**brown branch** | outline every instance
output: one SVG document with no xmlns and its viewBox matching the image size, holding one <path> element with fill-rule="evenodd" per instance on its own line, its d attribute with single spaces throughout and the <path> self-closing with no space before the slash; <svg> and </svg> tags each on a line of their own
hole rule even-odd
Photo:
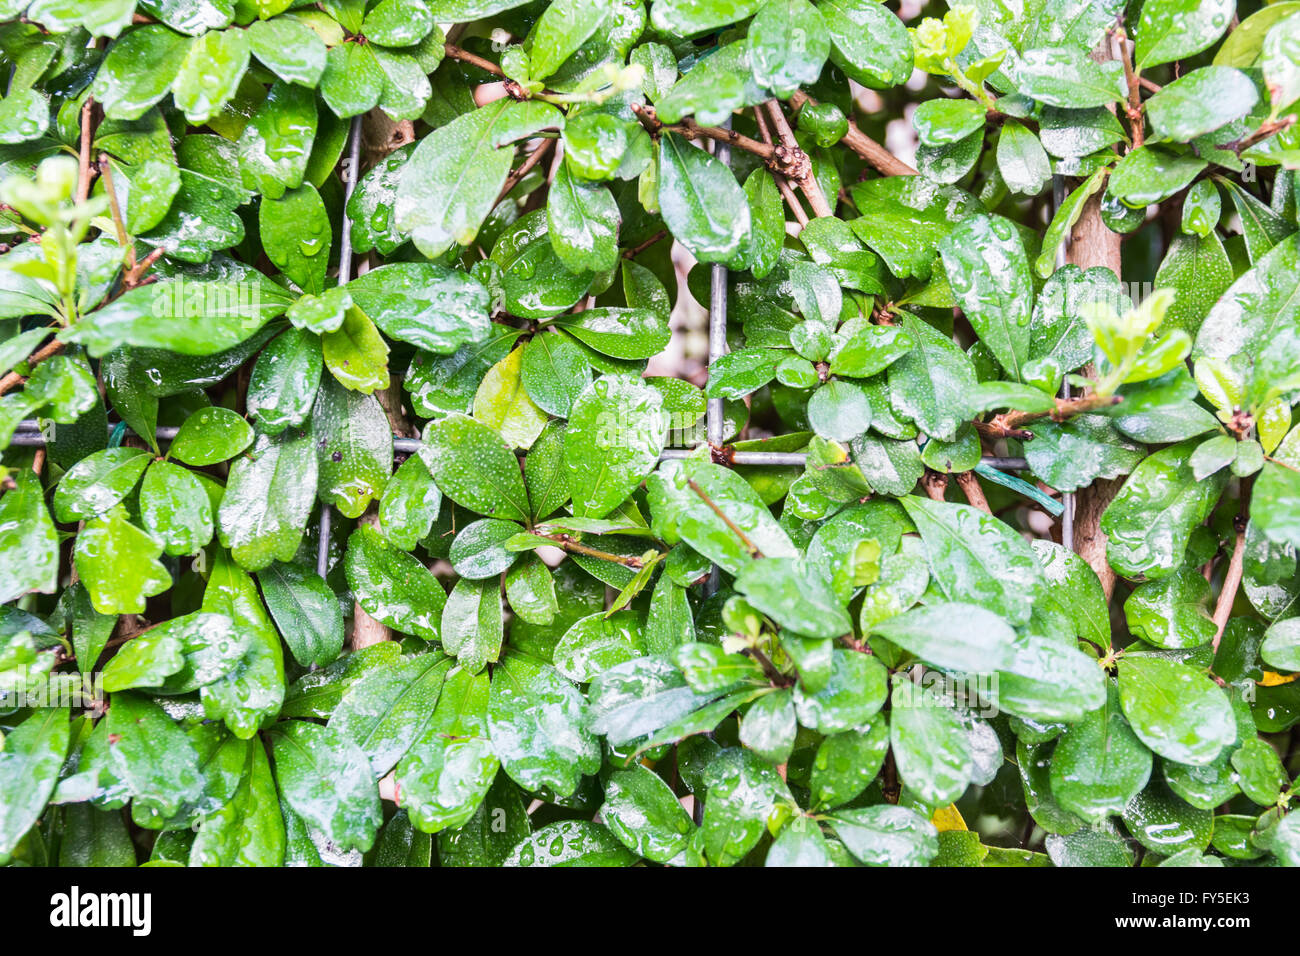
<svg viewBox="0 0 1300 956">
<path fill-rule="evenodd" d="M 544 157 L 554 144 L 555 140 L 545 137 L 540 145 L 529 154 L 516 170 L 511 172 L 493 204 L 493 208 L 506 198 L 513 190 Z"/>
<path fill-rule="evenodd" d="M 970 505 L 989 514 L 992 514 L 988 501 L 977 478 L 973 472 L 958 472 L 953 476 Z"/>
<path fill-rule="evenodd" d="M 640 557 L 619 555 L 592 548 L 581 543 L 567 534 L 537 534 L 546 539 L 556 546 L 569 553 L 580 554 L 622 565 L 634 569 L 640 569 L 645 565 Z"/>
<path fill-rule="evenodd" d="M 1245 540 L 1245 521 L 1239 517 L 1234 523 L 1236 531 L 1233 550 L 1213 615 L 1216 631 L 1212 644 L 1213 650 L 1217 651 L 1231 613 L 1243 575 Z"/>
<path fill-rule="evenodd" d="M 795 216 L 801 227 L 807 225 L 809 219 L 793 189 L 784 175 L 779 172 L 773 171 L 773 177 L 779 190 Z M 753 113 L 762 139 L 769 147 L 772 143 L 772 137 L 760 108 L 754 106 Z"/>
<path fill-rule="evenodd" d="M 632 103 L 631 108 L 647 131 L 655 135 L 665 131 L 677 133 L 687 139 L 694 140 L 702 138 L 715 140 L 757 155 L 771 168 L 778 161 L 777 152 L 770 143 L 759 142 L 736 131 L 720 127 L 699 125 L 692 117 L 685 117 L 678 123 L 668 124 L 659 119 L 653 106 Z"/>
<path fill-rule="evenodd" d="M 791 168 L 788 174 L 799 186 L 807 199 L 815 218 L 833 217 L 833 212 L 821 187 L 814 174 L 811 159 L 799 146 L 778 101 L 772 98 L 766 102 L 765 106 L 772 120 L 774 131 L 782 143 L 774 148 L 778 159 L 782 154 L 782 150 L 789 152 Z"/>
<path fill-rule="evenodd" d="M 1004 436 L 1009 436 L 1011 432 L 1032 421 L 1050 417 L 1055 421 L 1060 422 L 1074 416 L 1117 404 L 1122 400 L 1119 396 L 1102 396 L 1095 393 L 1068 399 L 1057 398 L 1055 410 L 1048 412 L 1009 411 L 995 417 L 988 425 L 992 431 L 1000 433 Z"/>
<path fill-rule="evenodd" d="M 949 479 L 947 475 L 942 473 L 931 471 L 927 469 L 920 480 L 923 490 L 930 499 L 936 501 L 944 501 Z"/>
<path fill-rule="evenodd" d="M 1289 128 L 1295 121 L 1295 117 L 1289 115 L 1280 119 L 1267 121 L 1251 133 L 1242 138 L 1219 145 L 1219 149 L 1230 150 L 1239 155 L 1247 149 L 1272 136 Z"/>
<path fill-rule="evenodd" d="M 622 253 L 622 258 L 627 259 L 632 259 L 637 255 L 661 241 L 668 235 L 666 230 L 661 230 L 636 245 L 626 250 Z"/>
<path fill-rule="evenodd" d="M 847 146 L 882 175 L 889 176 L 905 175 L 906 176 L 917 175 L 917 171 L 860 130 L 854 121 L 850 118 L 848 131 L 842 139 L 842 143 Z M 790 98 L 791 107 L 798 111 L 805 104 L 818 102 L 801 91 L 796 91 Z"/>
<path fill-rule="evenodd" d="M 760 550 L 745 534 L 718 506 L 693 479 L 687 479 L 688 485 L 714 512 L 739 539 L 753 558 L 760 558 L 764 556 Z"/>
<path fill-rule="evenodd" d="M 80 125 L 79 173 L 76 197 L 78 203 L 84 203 L 89 196 L 92 175 L 91 162 L 91 148 L 93 137 L 93 119 L 94 99 L 88 95 L 81 109 Z"/>
<path fill-rule="evenodd" d="M 64 343 L 55 339 L 34 353 L 27 359 L 26 364 L 33 367 L 46 359 L 61 352 L 64 347 Z M 24 377 L 16 372 L 10 372 L 0 379 L 0 395 L 4 394 L 24 381 Z"/>
<path fill-rule="evenodd" d="M 444 43 L 445 56 L 468 64 L 500 77 L 505 77 L 504 73 L 498 65 L 461 47 L 451 43 Z"/>
<path fill-rule="evenodd" d="M 1140 78 L 1133 64 L 1132 46 L 1122 25 L 1115 26 L 1114 32 L 1118 35 L 1122 62 L 1127 85 L 1128 98 L 1125 110 L 1128 119 L 1133 149 L 1143 147 L 1145 134 L 1140 93 Z"/>
</svg>

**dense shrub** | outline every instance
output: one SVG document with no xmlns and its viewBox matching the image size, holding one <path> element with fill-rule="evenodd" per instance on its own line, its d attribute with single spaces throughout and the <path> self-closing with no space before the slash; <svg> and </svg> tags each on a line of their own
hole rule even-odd
<svg viewBox="0 0 1300 956">
<path fill-rule="evenodd" d="M 1300 427 L 1300 273 L 1293 104 L 1300 96 L 1300 12 L 1251 0 L 989 0 L 889 7 L 870 0 L 0 0 L 7 91 L 0 105 L 0 480 L 0 859 L 16 864 L 738 865 L 1292 865 L 1300 861 L 1300 815 L 1290 811 L 1300 699 Z M 700 346 L 705 308 L 716 313 L 710 362 Z"/>
</svg>

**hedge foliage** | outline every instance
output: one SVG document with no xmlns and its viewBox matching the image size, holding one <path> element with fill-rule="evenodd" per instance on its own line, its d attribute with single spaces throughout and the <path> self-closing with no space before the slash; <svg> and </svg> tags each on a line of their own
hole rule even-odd
<svg viewBox="0 0 1300 956">
<path fill-rule="evenodd" d="M 16 865 L 895 865 L 1294 865 L 1300 862 L 1300 813 L 1291 812 L 1300 701 L 1300 426 L 1300 235 L 1297 212 L 1300 3 L 1221 0 L 967 0 L 893 7 L 852 0 L 0 0 L 6 91 L 0 103 L 0 692 L 0 858 Z M 726 349 L 694 382 L 666 375 L 669 342 L 725 292 Z M 751 452 L 805 453 L 804 464 L 745 464 Z"/>
</svg>

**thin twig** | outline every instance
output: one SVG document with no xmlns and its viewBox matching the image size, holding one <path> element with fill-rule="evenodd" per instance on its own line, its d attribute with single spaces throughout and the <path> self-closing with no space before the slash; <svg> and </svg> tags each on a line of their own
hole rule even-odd
<svg viewBox="0 0 1300 956">
<path fill-rule="evenodd" d="M 1223 585 L 1217 600 L 1213 616 L 1216 630 L 1212 645 L 1216 653 L 1227 625 L 1243 575 L 1245 540 L 1245 521 L 1238 520 L 1233 550 L 1225 575 Z"/>
<path fill-rule="evenodd" d="M 881 174 L 887 176 L 903 175 L 908 176 L 917 175 L 917 171 L 907 163 L 895 156 L 883 146 L 862 131 L 851 118 L 848 131 L 841 141 Z M 818 102 L 801 91 L 796 91 L 790 98 L 791 107 L 798 111 L 805 104 Z"/>
<path fill-rule="evenodd" d="M 61 352 L 64 347 L 64 343 L 55 339 L 31 355 L 26 361 L 27 366 L 34 366 L 46 359 Z M 0 395 L 4 394 L 24 381 L 24 377 L 15 372 L 10 372 L 0 379 Z"/>
<path fill-rule="evenodd" d="M 660 230 L 636 245 L 626 250 L 622 253 L 622 258 L 627 259 L 631 259 L 642 252 L 656 244 L 667 237 L 667 230 Z"/>
<path fill-rule="evenodd" d="M 444 43 L 445 56 L 469 64 L 497 76 L 504 77 L 504 72 L 498 65 L 461 47 L 451 43 Z"/>
<path fill-rule="evenodd" d="M 773 177 L 779 190 L 795 216 L 801 227 L 807 225 L 809 219 L 793 189 L 784 175 L 776 171 L 772 171 Z M 762 139 L 770 148 L 772 144 L 772 138 L 762 111 L 759 107 L 754 107 L 753 113 Z"/>
<path fill-rule="evenodd" d="M 624 556 L 611 553 L 592 548 L 581 543 L 567 534 L 542 535 L 538 534 L 566 552 L 584 555 L 618 564 L 634 569 L 641 569 L 645 564 L 639 556 Z"/>
<path fill-rule="evenodd" d="M 718 506 L 693 479 L 688 479 L 687 482 L 689 486 L 714 512 L 739 539 L 754 559 L 764 557 L 761 551 L 745 534 Z"/>
<path fill-rule="evenodd" d="M 516 170 L 510 173 L 492 206 L 494 207 L 506 198 L 513 190 L 544 157 L 556 141 L 547 137 L 542 143 L 529 154 Z"/>
</svg>

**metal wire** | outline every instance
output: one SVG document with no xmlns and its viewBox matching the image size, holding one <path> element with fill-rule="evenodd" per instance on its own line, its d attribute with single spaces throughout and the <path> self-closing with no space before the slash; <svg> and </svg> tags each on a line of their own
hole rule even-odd
<svg viewBox="0 0 1300 956">
<path fill-rule="evenodd" d="M 347 164 L 343 179 L 344 185 L 344 198 L 341 222 L 340 248 L 337 285 L 343 286 L 352 277 L 353 251 L 350 234 L 351 222 L 347 212 L 347 204 L 355 188 L 359 175 L 361 138 L 362 134 L 362 115 L 352 117 L 349 132 Z M 317 572 L 323 579 L 329 570 L 330 536 L 332 525 L 332 512 L 330 506 L 322 502 L 320 510 L 317 561 Z M 398 442 L 394 441 L 395 449 Z"/>
<path fill-rule="evenodd" d="M 1062 545 L 1069 551 L 1074 551 L 1074 522 L 1075 500 L 1073 492 L 1067 492 L 1062 495 L 1061 533 Z M 1053 214 L 1058 213 L 1065 199 L 1065 185 L 1064 176 L 1058 174 L 1053 176 Z M 1060 270 L 1067 262 L 1069 245 L 1071 241 L 1070 232 L 1067 230 L 1062 242 L 1057 248 L 1055 267 Z M 1062 397 L 1067 399 L 1071 397 L 1070 385 L 1067 381 L 1062 383 Z"/>
</svg>

